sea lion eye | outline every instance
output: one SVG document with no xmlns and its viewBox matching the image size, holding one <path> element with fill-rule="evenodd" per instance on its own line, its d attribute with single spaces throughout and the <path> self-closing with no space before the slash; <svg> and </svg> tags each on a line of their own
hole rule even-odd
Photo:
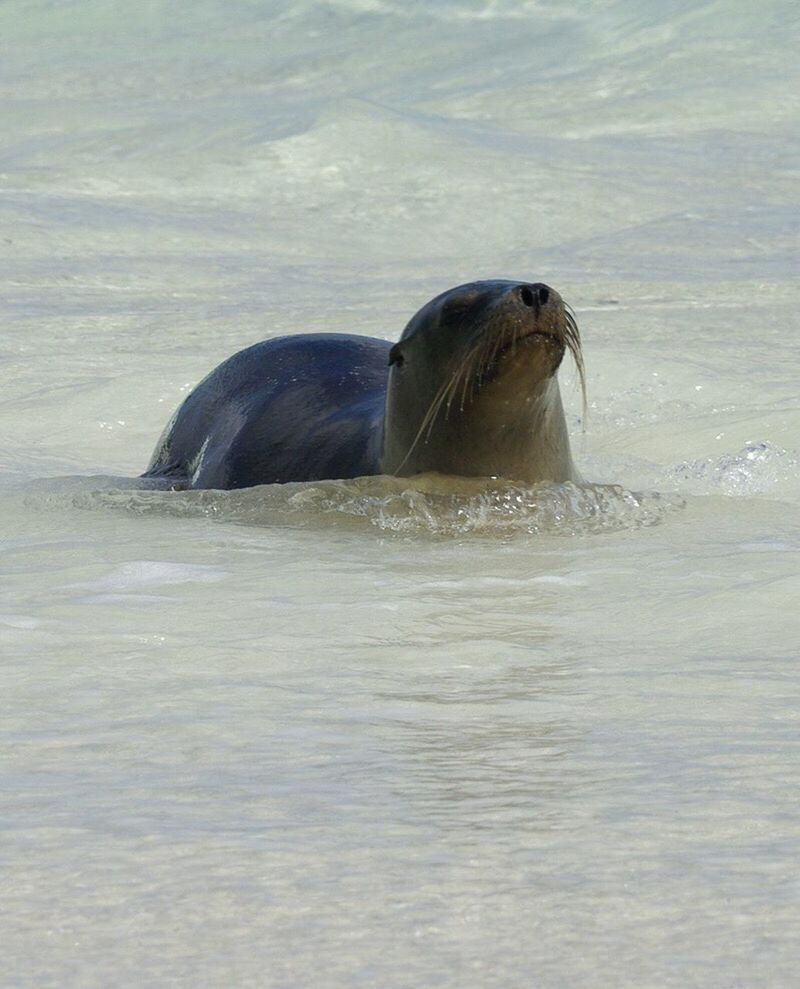
<svg viewBox="0 0 800 989">
<path fill-rule="evenodd" d="M 388 366 L 396 365 L 399 367 L 403 365 L 404 361 L 404 357 L 399 344 L 396 344 L 390 349 Z"/>
</svg>

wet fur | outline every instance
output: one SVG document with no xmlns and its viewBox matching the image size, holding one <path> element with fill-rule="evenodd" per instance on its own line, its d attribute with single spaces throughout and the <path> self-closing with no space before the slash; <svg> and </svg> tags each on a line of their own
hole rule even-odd
<svg viewBox="0 0 800 989">
<path fill-rule="evenodd" d="M 526 282 L 474 282 L 442 294 L 416 313 L 397 344 L 376 338 L 338 334 L 299 335 L 268 340 L 235 354 L 208 375 L 186 399 L 164 431 L 144 477 L 160 479 L 180 488 L 239 488 L 260 484 L 389 473 L 408 475 L 429 470 L 475 477 L 487 472 L 519 481 L 575 479 L 555 373 L 566 349 L 575 360 L 585 401 L 584 372 L 579 333 L 574 316 L 551 289 L 552 301 L 539 312 L 518 304 Z"/>
</svg>

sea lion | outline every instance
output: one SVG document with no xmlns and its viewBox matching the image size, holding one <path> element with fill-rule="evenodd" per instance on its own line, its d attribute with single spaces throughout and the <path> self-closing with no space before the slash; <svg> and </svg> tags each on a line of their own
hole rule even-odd
<svg viewBox="0 0 800 989">
<path fill-rule="evenodd" d="M 430 471 L 466 477 L 492 476 L 524 482 L 577 480 L 556 374 L 567 348 L 572 352 L 584 387 L 580 338 L 575 320 L 556 291 L 541 283 L 495 280 L 467 283 L 436 296 L 411 319 L 397 343 L 371 337 L 339 334 L 301 334 L 264 341 L 238 352 L 213 370 L 188 396 L 167 425 L 143 477 L 169 480 L 175 488 L 240 488 L 261 484 L 383 474 L 407 476 Z"/>
</svg>

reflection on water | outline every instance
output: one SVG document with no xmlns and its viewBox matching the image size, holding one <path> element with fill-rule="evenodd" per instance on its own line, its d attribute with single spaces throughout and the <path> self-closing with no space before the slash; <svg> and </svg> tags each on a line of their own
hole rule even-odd
<svg viewBox="0 0 800 989">
<path fill-rule="evenodd" d="M 462 833 L 467 840 L 475 839 L 479 832 L 505 826 L 519 833 L 563 827 L 566 810 L 572 799 L 588 784 L 587 773 L 572 756 L 582 734 L 575 725 L 553 713 L 570 693 L 575 670 L 548 662 L 542 655 L 527 666 L 512 664 L 486 672 L 463 663 L 447 674 L 425 678 L 424 690 L 409 687 L 376 693 L 378 708 L 404 707 L 407 715 L 396 722 L 395 731 L 404 763 L 403 778 L 414 778 L 414 789 L 405 794 L 413 817 L 427 819 L 449 833 Z"/>
</svg>

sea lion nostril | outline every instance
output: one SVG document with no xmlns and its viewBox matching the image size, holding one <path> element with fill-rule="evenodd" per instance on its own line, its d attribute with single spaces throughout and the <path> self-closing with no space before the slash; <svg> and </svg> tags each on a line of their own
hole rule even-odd
<svg viewBox="0 0 800 989">
<path fill-rule="evenodd" d="M 549 300 L 550 295 L 550 291 L 548 287 L 540 282 L 535 284 L 523 286 L 519 290 L 519 298 L 524 305 L 531 308 L 535 308 L 546 305 Z"/>
</svg>

